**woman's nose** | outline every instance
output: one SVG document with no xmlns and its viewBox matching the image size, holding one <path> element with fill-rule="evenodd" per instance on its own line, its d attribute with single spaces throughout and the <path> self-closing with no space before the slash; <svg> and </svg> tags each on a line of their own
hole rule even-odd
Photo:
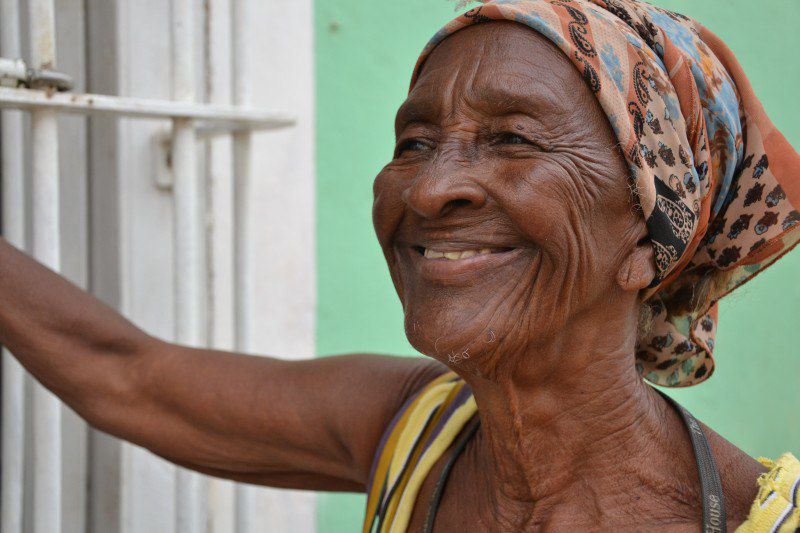
<svg viewBox="0 0 800 533">
<path fill-rule="evenodd" d="M 482 207 L 486 201 L 486 192 L 481 186 L 465 176 L 454 175 L 436 175 L 420 176 L 407 188 L 402 193 L 402 199 L 409 207 L 423 218 L 430 219 L 440 217 L 458 207 L 465 207 L 475 209 Z"/>
</svg>

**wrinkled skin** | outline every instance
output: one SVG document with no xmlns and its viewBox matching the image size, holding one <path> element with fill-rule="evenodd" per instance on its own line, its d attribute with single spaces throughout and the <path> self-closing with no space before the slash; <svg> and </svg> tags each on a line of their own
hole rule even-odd
<svg viewBox="0 0 800 533">
<path fill-rule="evenodd" d="M 460 30 L 432 51 L 396 120 L 397 147 L 393 159 L 375 179 L 374 224 L 396 288 L 404 308 L 407 337 L 417 349 L 454 369 L 472 385 L 483 425 L 453 472 L 438 520 L 454 528 L 519 531 L 544 527 L 621 528 L 640 526 L 694 530 L 701 500 L 686 430 L 665 402 L 644 384 L 633 368 L 640 292 L 654 277 L 652 250 L 647 241 L 644 221 L 628 188 L 627 169 L 604 113 L 573 65 L 543 37 L 519 24 L 497 21 Z M 711 438 L 723 466 L 731 525 L 743 521 L 752 497 L 752 481 L 762 467 L 714 434 Z M 488 249 L 494 253 L 465 259 L 427 258 L 424 249 L 440 252 Z M 420 527 L 436 468 L 417 503 L 411 531 Z"/>
<path fill-rule="evenodd" d="M 111 309 L 0 239 L 0 341 L 32 375 L 96 428 L 146 448 L 182 466 L 216 476 L 264 485 L 315 490 L 364 491 L 381 435 L 404 402 L 450 366 L 471 384 L 482 424 L 451 472 L 436 520 L 436 531 L 697 531 L 701 509 L 701 493 L 688 433 L 674 410 L 642 380 L 633 366 L 640 292 L 653 278 L 653 261 L 643 222 L 629 195 L 625 166 L 602 111 L 573 66 L 541 36 L 520 25 L 498 22 L 467 28 L 446 39 L 430 56 L 397 119 L 397 154 L 375 180 L 374 224 L 405 312 L 408 338 L 428 359 L 356 354 L 292 361 L 182 346 L 151 337 Z M 763 467 L 706 427 L 720 472 L 731 527 L 744 521 Z M 409 531 L 419 531 L 446 454 L 432 469 L 418 496 Z M 459 260 L 435 258 L 438 253 L 485 249 L 494 252 Z"/>
<path fill-rule="evenodd" d="M 633 247 L 647 234 L 643 219 L 633 207 L 626 181 L 627 167 L 615 147 L 616 141 L 595 98 L 563 55 L 531 30 L 506 22 L 471 28 L 447 40 L 431 55 L 410 95 L 397 116 L 397 155 L 375 180 L 375 226 L 405 311 L 407 336 L 416 348 L 446 364 L 457 355 L 471 354 L 458 366 L 490 375 L 512 372 L 529 361 L 511 359 L 503 354 L 534 351 L 536 345 L 550 341 L 581 315 L 603 306 L 611 296 L 625 299 L 627 311 L 635 312 L 636 291 L 652 279 L 650 246 Z M 429 245 L 444 249 L 514 248 L 508 252 L 491 255 L 493 264 L 438 276 L 418 273 L 428 263 L 416 247 Z M 641 278 L 621 291 L 616 276 L 633 249 Z"/>
</svg>

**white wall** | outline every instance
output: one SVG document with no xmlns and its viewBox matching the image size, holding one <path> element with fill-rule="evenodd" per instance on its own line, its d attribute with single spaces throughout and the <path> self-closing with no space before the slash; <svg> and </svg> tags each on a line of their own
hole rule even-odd
<svg viewBox="0 0 800 533">
<path fill-rule="evenodd" d="M 253 139 L 252 236 L 254 279 L 252 300 L 254 352 L 290 358 L 311 356 L 314 352 L 315 311 L 313 25 L 311 0 L 255 0 L 253 18 L 253 105 L 288 112 L 296 116 L 297 126 L 281 131 L 256 134 Z M 156 186 L 154 176 L 163 161 L 155 140 L 169 132 L 169 123 L 156 121 L 92 119 L 66 118 L 61 123 L 62 230 L 64 271 L 150 333 L 169 340 L 174 337 L 173 199 L 170 191 Z M 92 92 L 167 99 L 171 98 L 170 3 L 163 0 L 65 0 L 57 2 L 58 66 Z M 176 531 L 175 468 L 147 451 L 93 431 L 67 412 L 64 419 L 64 531 L 143 533 Z M 233 336 L 231 188 L 231 139 L 224 137 L 202 144 L 198 164 L 207 180 L 208 342 L 222 348 L 232 348 Z M 198 94 L 214 103 L 230 103 L 230 0 L 204 0 L 196 21 Z M 253 495 L 252 531 L 299 532 L 315 530 L 314 499 L 310 493 L 259 489 Z M 234 484 L 216 480 L 208 482 L 208 531 L 234 531 Z M 37 511 L 27 507 L 27 517 Z"/>
</svg>

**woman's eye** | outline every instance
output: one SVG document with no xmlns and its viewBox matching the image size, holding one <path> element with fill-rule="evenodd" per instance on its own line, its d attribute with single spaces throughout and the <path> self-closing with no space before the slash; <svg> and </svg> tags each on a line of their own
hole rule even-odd
<svg viewBox="0 0 800 533">
<path fill-rule="evenodd" d="M 422 142 L 416 139 L 409 139 L 399 143 L 395 151 L 395 157 L 400 157 L 403 153 L 411 151 L 420 151 L 425 150 L 429 147 Z"/>
<path fill-rule="evenodd" d="M 497 144 L 524 144 L 533 145 L 533 143 L 520 135 L 510 132 L 503 132 L 497 136 Z"/>
</svg>

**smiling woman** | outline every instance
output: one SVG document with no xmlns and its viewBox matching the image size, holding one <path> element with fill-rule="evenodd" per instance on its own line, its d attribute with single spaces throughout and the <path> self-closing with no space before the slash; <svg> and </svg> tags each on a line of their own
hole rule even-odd
<svg viewBox="0 0 800 533">
<path fill-rule="evenodd" d="M 396 152 L 374 181 L 373 224 L 404 312 L 406 337 L 428 360 L 356 355 L 295 362 L 179 346 L 151 338 L 109 309 L 5 243 L 0 243 L 0 339 L 32 374 L 96 427 L 145 447 L 178 464 L 204 473 L 270 486 L 369 493 L 363 531 L 529 531 L 550 530 L 765 531 L 794 531 L 800 524 L 800 462 L 788 452 L 775 461 L 757 461 L 702 423 L 649 383 L 682 387 L 707 380 L 714 368 L 716 301 L 792 249 L 800 237 L 800 158 L 769 121 L 735 58 L 719 39 L 694 20 L 633 0 L 497 0 L 467 12 L 434 36 L 415 69 L 409 94 L 396 117 Z"/>
<path fill-rule="evenodd" d="M 375 226 L 406 316 L 406 334 L 416 349 L 454 368 L 456 373 L 431 384 L 407 405 L 386 434 L 373 474 L 365 530 L 432 530 L 438 513 L 442 522 L 467 529 L 480 522 L 487 529 L 525 530 L 542 526 L 684 528 L 691 520 L 692 498 L 701 504 L 703 531 L 737 525 L 744 531 L 797 526 L 794 496 L 800 465 L 789 453 L 779 463 L 757 463 L 712 432 L 710 448 L 698 423 L 679 406 L 677 411 L 689 426 L 696 465 L 667 439 L 659 452 L 659 435 L 680 435 L 675 418 L 657 408 L 665 401 L 642 387 L 641 375 L 653 383 L 672 386 L 697 384 L 712 375 L 716 302 L 797 244 L 800 158 L 769 121 L 735 60 L 719 39 L 691 19 L 637 2 L 489 2 L 457 19 L 433 38 L 419 60 L 409 96 L 397 114 L 395 159 L 376 178 Z M 576 487 L 592 485 L 603 518 L 570 507 L 587 505 Z M 665 491 L 677 479 L 690 480 L 688 468 L 700 468 L 699 493 L 687 486 Z M 752 482 L 764 465 L 773 466 L 751 510 Z M 652 482 L 660 488 L 618 505 L 619 490 L 630 495 Z M 464 495 L 479 501 L 471 515 L 463 510 Z M 779 473 L 786 478 L 780 490 L 767 481 Z M 642 451 L 670 461 L 635 459 Z M 784 494 L 768 512 L 770 492 Z M 769 223 L 750 229 L 750 220 L 757 216 Z M 644 517 L 653 505 L 670 511 Z M 726 465 L 721 481 L 713 458 Z M 449 477 L 459 478 L 458 488 L 446 484 Z M 616 465 L 615 474 L 595 475 Z M 639 424 L 636 436 L 624 429 Z M 764 188 L 773 192 L 762 204 Z"/>
<path fill-rule="evenodd" d="M 376 177 L 374 217 L 376 229 L 405 311 L 406 333 L 415 348 L 446 363 L 449 354 L 470 350 L 470 366 L 480 365 L 485 375 L 513 374 L 517 365 L 527 366 L 524 355 L 532 337 L 542 341 L 564 330 L 569 322 L 612 295 L 621 253 L 631 251 L 639 279 L 631 279 L 630 297 L 635 300 L 637 289 L 645 288 L 654 276 L 651 245 L 634 246 L 647 233 L 641 216 L 632 209 L 625 164 L 604 114 L 579 74 L 545 38 L 516 23 L 500 22 L 467 28 L 444 41 L 429 57 L 409 97 L 398 114 L 396 158 Z M 468 259 L 455 259 L 463 251 L 488 249 L 492 253 Z M 491 328 L 499 341 L 490 347 L 481 342 Z M 486 357 L 502 357 L 486 366 L 481 357 L 491 347 Z M 589 339 L 575 339 L 580 345 L 594 345 Z M 451 253 L 451 258 L 433 259 L 436 254 Z M 543 365 L 546 358 L 543 354 L 535 356 Z"/>
</svg>

